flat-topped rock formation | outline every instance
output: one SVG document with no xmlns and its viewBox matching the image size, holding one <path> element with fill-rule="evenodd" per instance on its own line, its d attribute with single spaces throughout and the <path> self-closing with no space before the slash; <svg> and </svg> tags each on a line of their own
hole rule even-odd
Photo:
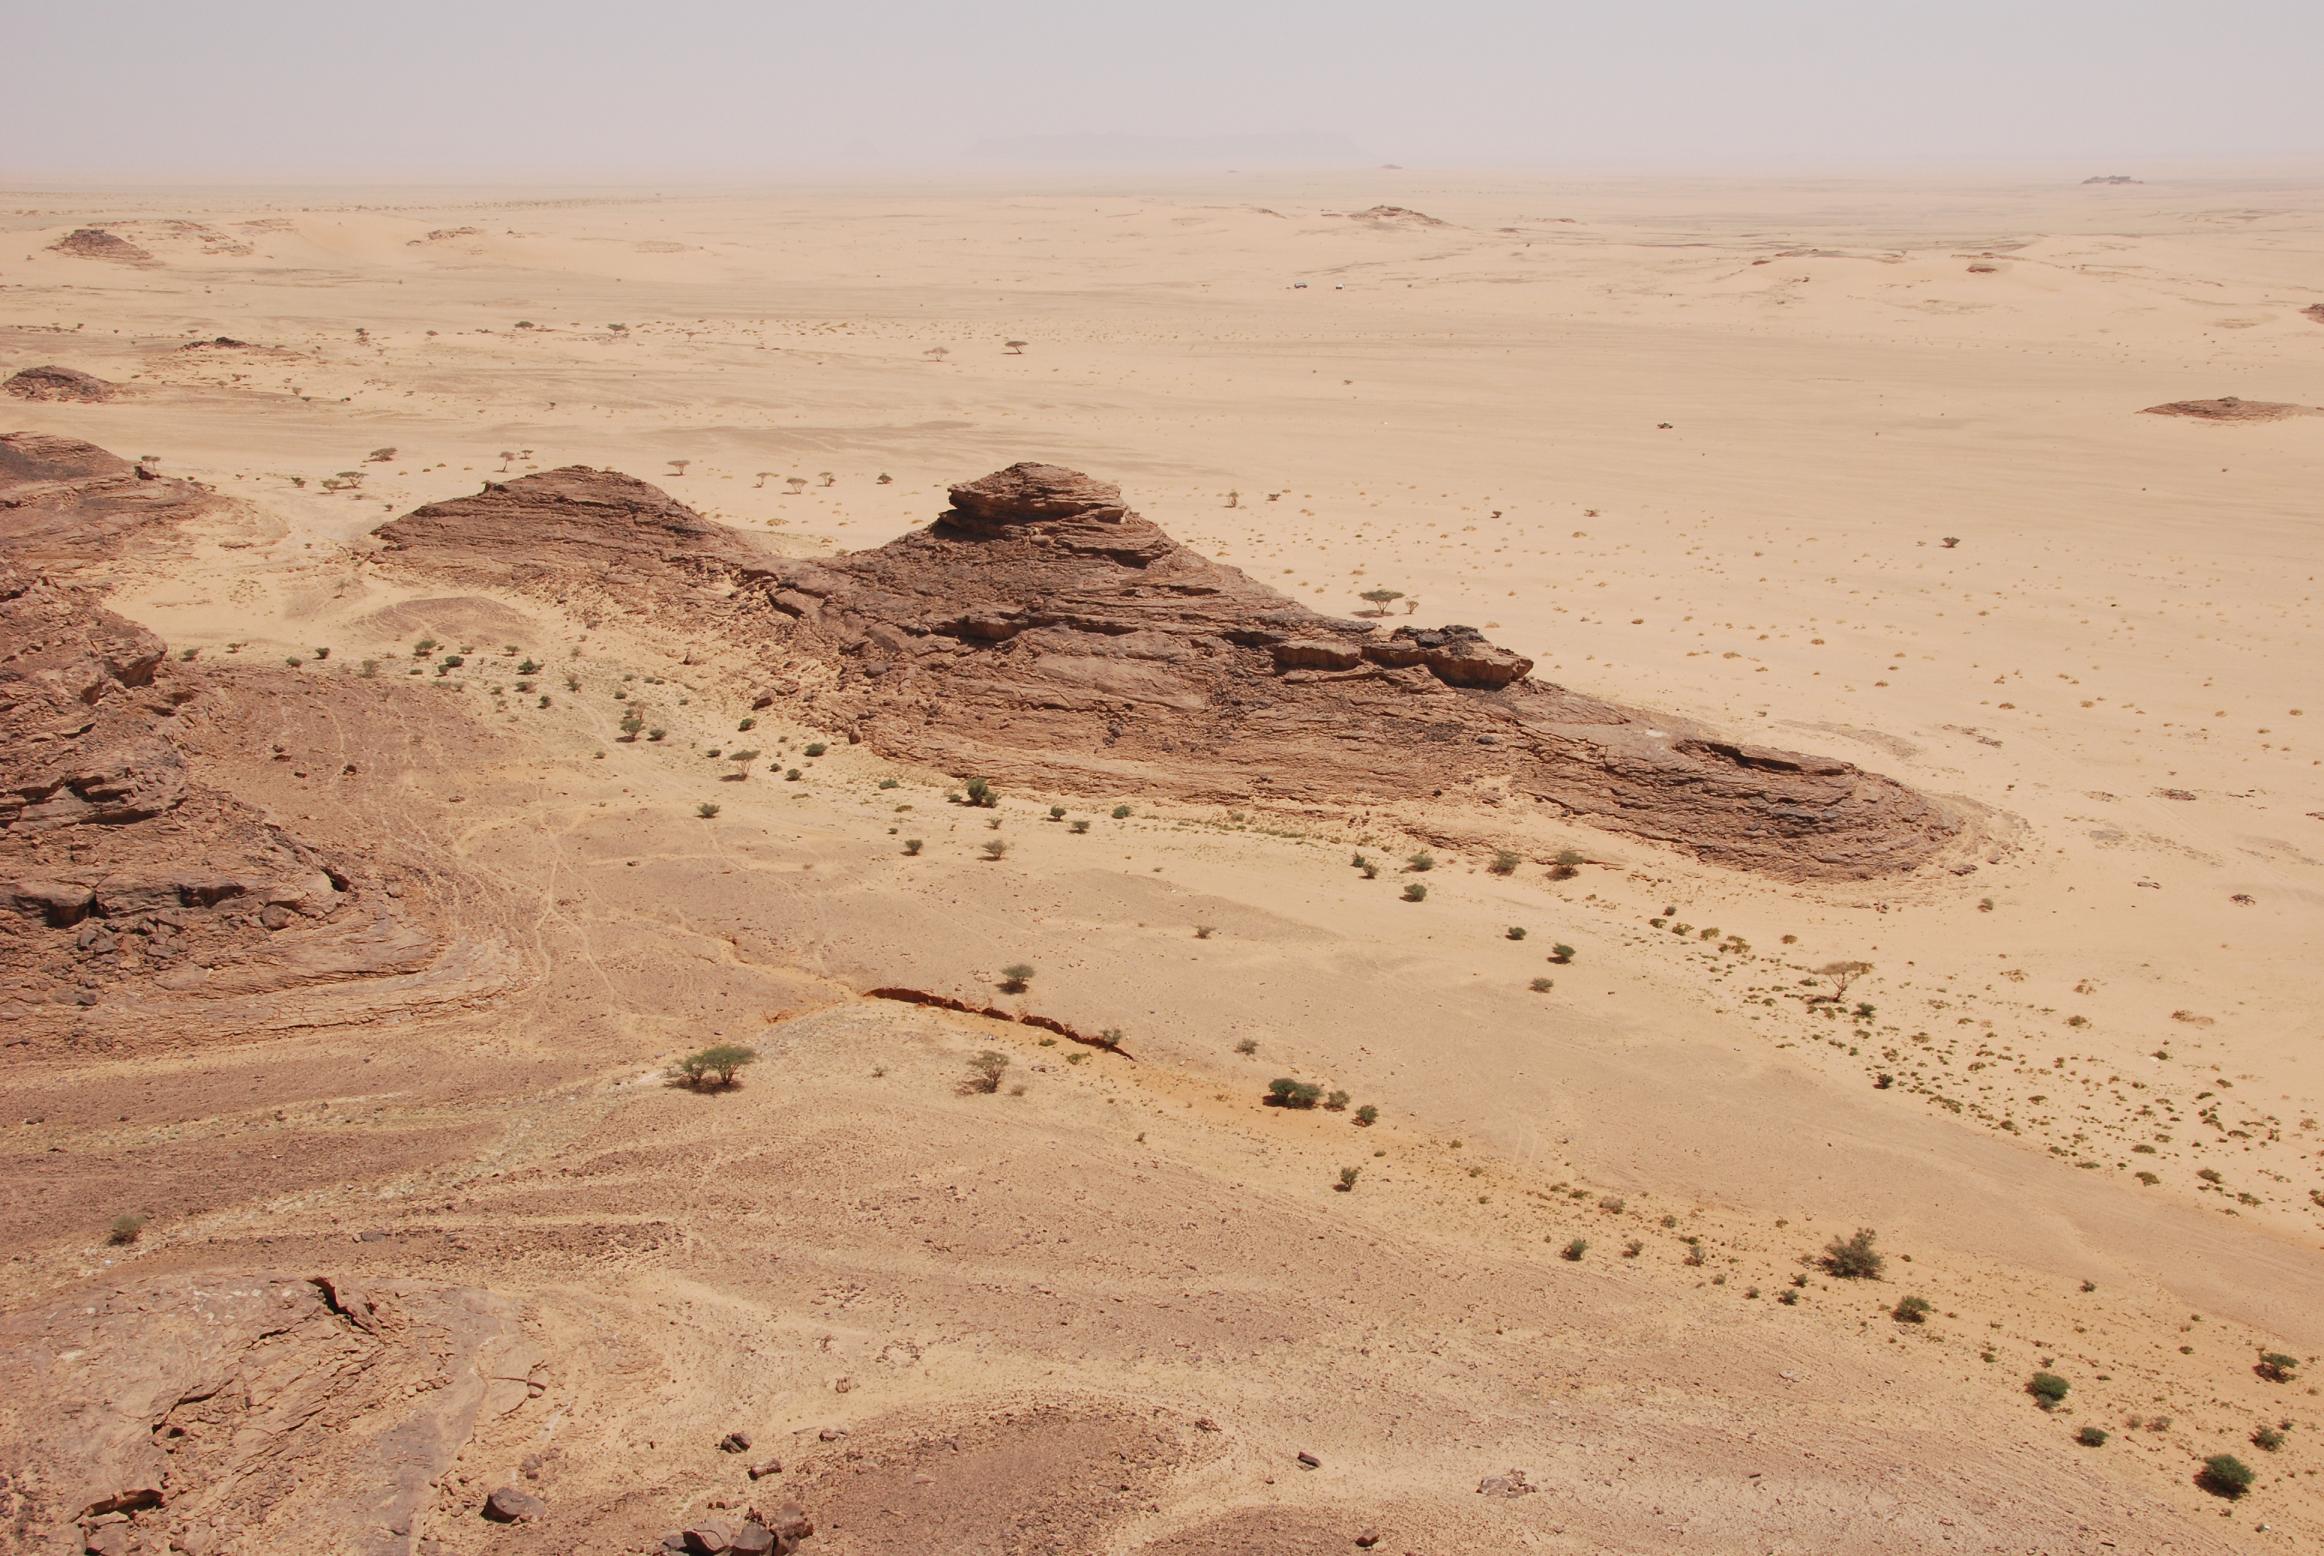
<svg viewBox="0 0 2324 1556">
<path fill-rule="evenodd" d="M 0 392 L 28 401 L 98 403 L 113 399 L 122 391 L 120 386 L 84 372 L 56 365 L 43 365 L 23 369 L 0 383 Z"/>
<path fill-rule="evenodd" d="M 1680 847 L 1715 862 L 1797 878 L 1853 879 L 1912 869 L 1933 857 L 1962 827 L 1948 807 L 1845 762 L 1749 745 L 1688 724 L 1527 679 L 1530 661 L 1465 626 L 1395 628 L 1319 614 L 1185 548 L 1128 508 L 1113 485 L 1053 466 L 1024 463 L 951 489 L 952 507 L 926 528 L 870 550 L 812 562 L 774 558 L 640 481 L 574 468 L 491 485 L 480 495 L 424 507 L 379 531 L 396 559 L 436 575 L 557 595 L 590 586 L 668 616 L 689 602 L 730 646 L 756 655 L 807 710 L 884 753 L 966 774 L 1088 792 L 1134 790 L 1198 800 L 1353 804 L 1415 800 L 1527 806 Z"/>
</svg>

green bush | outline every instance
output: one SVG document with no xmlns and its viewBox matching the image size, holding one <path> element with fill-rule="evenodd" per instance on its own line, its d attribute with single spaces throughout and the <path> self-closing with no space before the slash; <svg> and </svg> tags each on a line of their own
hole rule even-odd
<svg viewBox="0 0 2324 1556">
<path fill-rule="evenodd" d="M 1326 1097 L 1323 1104 L 1328 1111 L 1345 1111 L 1351 1100 L 1351 1094 L 1344 1090 L 1331 1090 Z"/>
<path fill-rule="evenodd" d="M 140 1239 L 145 1220 L 142 1216 L 125 1214 L 115 1218 L 109 1226 L 107 1243 L 114 1246 L 126 1246 L 134 1244 Z"/>
<path fill-rule="evenodd" d="M 758 1055 L 754 1048 L 721 1043 L 681 1058 L 674 1067 L 674 1075 L 683 1084 L 695 1090 L 722 1089 L 737 1085 L 740 1070 L 755 1061 Z"/>
<path fill-rule="evenodd" d="M 2255 1478 L 2251 1469 L 2232 1455 L 2218 1454 L 2205 1459 L 2197 1478 L 2199 1484 L 2212 1494 L 2231 1499 L 2239 1498 L 2251 1488 Z"/>
<path fill-rule="evenodd" d="M 921 853 L 924 846 L 924 840 L 916 837 L 906 839 L 903 844 L 903 851 L 906 856 L 916 856 Z"/>
<path fill-rule="evenodd" d="M 969 1074 L 962 1084 L 962 1091 L 974 1094 L 993 1094 L 999 1091 L 1003 1077 L 1012 1062 L 1007 1054 L 988 1049 L 975 1054 L 969 1062 Z"/>
<path fill-rule="evenodd" d="M 822 741 L 807 743 L 803 749 L 803 755 L 809 759 L 819 758 L 826 753 L 827 745 Z"/>
<path fill-rule="evenodd" d="M 1120 820 L 1129 818 L 1132 814 L 1132 808 L 1127 804 L 1117 804 L 1110 813 L 1113 819 Z"/>
<path fill-rule="evenodd" d="M 1416 903 L 1424 901 L 1428 894 L 1428 886 L 1419 882 L 1410 882 L 1405 885 L 1402 892 L 1402 901 Z"/>
<path fill-rule="evenodd" d="M 1436 861 L 1430 852 L 1423 850 L 1410 856 L 1407 861 L 1407 868 L 1416 872 L 1426 872 L 1433 869 Z"/>
<path fill-rule="evenodd" d="M 1271 1105 L 1297 1109 L 1314 1108 L 1323 1096 L 1323 1089 L 1318 1085 L 1287 1077 L 1280 1077 L 1268 1082 L 1268 1099 Z"/>
<path fill-rule="evenodd" d="M 1023 992 L 1035 974 L 1035 969 L 1031 964 L 1018 963 L 1002 968 L 1002 987 L 1004 991 L 1014 993 Z"/>
<path fill-rule="evenodd" d="M 2254 1445 L 2267 1452 L 2275 1452 L 2280 1450 L 2286 1439 L 2286 1433 L 2283 1428 L 2263 1424 L 2254 1431 L 2250 1439 Z"/>
<path fill-rule="evenodd" d="M 969 780 L 966 787 L 966 803 L 972 807 L 985 808 L 996 808 L 998 801 L 998 794 L 986 778 L 977 777 Z"/>
<path fill-rule="evenodd" d="M 1908 1295 L 1901 1299 L 1892 1310 L 1892 1318 L 1899 1323 L 1924 1324 L 1931 1310 L 1931 1304 L 1925 1299 L 1916 1295 Z"/>
<path fill-rule="evenodd" d="M 1503 876 L 1513 874 L 1520 862 L 1519 856 L 1514 852 L 1504 849 L 1496 851 L 1493 861 L 1488 867 L 1490 873 Z"/>
<path fill-rule="evenodd" d="M 1553 945 L 1549 958 L 1553 964 L 1566 965 L 1572 962 L 1576 954 L 1575 948 L 1570 945 L 1561 943 Z"/>
<path fill-rule="evenodd" d="M 2076 1440 L 2080 1445 L 2093 1448 L 2103 1446 L 2109 1439 L 2109 1432 L 2092 1425 L 2085 1425 L 2076 1433 Z"/>
<path fill-rule="evenodd" d="M 1568 1242 L 1561 1251 L 1561 1258 L 1571 1262 L 1579 1262 L 1583 1257 L 1589 1245 L 1587 1239 L 1578 1237 Z"/>
<path fill-rule="evenodd" d="M 1353 1166 L 1341 1168 L 1335 1187 L 1338 1192 L 1350 1192 L 1358 1180 L 1360 1169 Z"/>
<path fill-rule="evenodd" d="M 710 819 L 716 817 L 722 808 L 718 803 L 706 801 L 698 804 L 696 808 L 697 815 L 704 819 Z"/>
<path fill-rule="evenodd" d="M 1827 1271 L 1837 1277 L 1847 1279 L 1879 1279 L 1885 1266 L 1885 1257 L 1874 1249 L 1875 1232 L 1865 1227 L 1846 1239 L 1835 1239 L 1827 1245 L 1822 1262 Z"/>
<path fill-rule="evenodd" d="M 1505 936 L 1509 941 L 1523 941 L 1529 933 L 1524 926 L 1513 925 L 1506 927 Z"/>
<path fill-rule="evenodd" d="M 1358 1107 L 1354 1114 L 1354 1121 L 1357 1125 L 1367 1127 L 1375 1123 L 1379 1115 L 1379 1109 L 1373 1105 L 1367 1104 Z"/>
<path fill-rule="evenodd" d="M 2026 1391 L 2035 1398 L 2044 1410 L 2051 1410 L 2064 1400 L 2070 1390 L 2069 1382 L 2056 1374 L 2044 1371 L 2037 1371 L 2028 1380 Z"/>
<path fill-rule="evenodd" d="M 2299 1365 L 2299 1358 L 2285 1353 L 2262 1351 L 2254 1371 L 2262 1378 L 2273 1382 L 2282 1383 L 2291 1381 Z"/>
</svg>

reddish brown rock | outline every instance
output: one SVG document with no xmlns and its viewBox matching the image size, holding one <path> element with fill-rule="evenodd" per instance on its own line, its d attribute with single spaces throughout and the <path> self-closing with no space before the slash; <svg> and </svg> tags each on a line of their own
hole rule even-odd
<svg viewBox="0 0 2324 1556">
<path fill-rule="evenodd" d="M 0 559 L 62 575 L 75 572 L 213 509 L 220 499 L 197 483 L 160 477 L 93 444 L 70 438 L 23 433 L 0 435 Z"/>
<path fill-rule="evenodd" d="M 1679 720 L 1625 708 L 1525 678 L 1531 661 L 1466 627 L 1380 629 L 1319 614 L 1185 548 L 1126 507 L 1114 486 L 1056 466 L 1022 464 L 952 489 L 953 506 L 928 527 L 871 550 L 815 561 L 777 560 L 638 481 L 579 469 L 526 478 L 396 520 L 381 531 L 396 561 L 442 577 L 507 583 L 559 597 L 616 577 L 631 607 L 748 657 L 753 680 L 796 685 L 805 710 L 889 756 L 1054 790 L 1143 791 L 1225 803 L 1517 802 L 1684 848 L 1717 862 L 1794 877 L 1858 878 L 1911 869 L 1940 852 L 1962 827 L 1946 807 L 1848 763 L 1743 747 Z"/>
<path fill-rule="evenodd" d="M 547 1505 L 541 1498 L 515 1487 L 503 1486 L 490 1493 L 482 1508 L 482 1516 L 491 1521 L 505 1523 L 533 1522 L 547 1515 Z"/>
<path fill-rule="evenodd" d="M 59 366 L 45 365 L 23 369 L 0 383 L 0 391 L 27 401 L 96 403 L 113 399 L 120 391 L 119 386 L 84 372 Z"/>
<path fill-rule="evenodd" d="M 2269 422 L 2295 417 L 2324 415 L 2324 408 L 2282 402 L 2250 401 L 2231 396 L 2213 399 L 2173 402 L 2147 407 L 2141 413 L 2221 423 Z"/>
</svg>

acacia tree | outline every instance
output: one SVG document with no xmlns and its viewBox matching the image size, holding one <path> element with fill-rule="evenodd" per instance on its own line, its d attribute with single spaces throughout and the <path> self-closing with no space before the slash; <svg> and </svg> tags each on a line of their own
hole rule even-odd
<svg viewBox="0 0 2324 1556">
<path fill-rule="evenodd" d="M 1373 609 L 1365 614 L 1377 617 L 1386 615 L 1388 605 L 1404 596 L 1402 591 L 1382 587 L 1364 591 L 1359 597 L 1372 603 Z"/>
<path fill-rule="evenodd" d="M 1004 342 L 1007 353 L 1014 355 L 1022 355 L 1027 342 L 1022 340 L 1011 339 Z"/>
<path fill-rule="evenodd" d="M 673 476 L 683 476 L 692 461 L 688 459 L 673 458 L 668 461 Z"/>
<path fill-rule="evenodd" d="M 695 1090 L 724 1089 L 737 1085 L 740 1070 L 758 1059 L 757 1050 L 741 1045 L 719 1044 L 681 1058 L 674 1067 L 674 1074 L 681 1084 Z"/>
<path fill-rule="evenodd" d="M 1872 963 L 1860 960 L 1843 960 L 1828 963 L 1816 970 L 1819 976 L 1830 978 L 1834 983 L 1834 992 L 1825 998 L 1835 1002 L 1844 998 L 1848 989 L 1857 979 L 1873 970 Z"/>
</svg>

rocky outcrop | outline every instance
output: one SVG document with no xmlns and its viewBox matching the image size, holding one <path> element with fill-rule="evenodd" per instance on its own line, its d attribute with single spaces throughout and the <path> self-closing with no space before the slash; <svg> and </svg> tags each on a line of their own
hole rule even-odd
<svg viewBox="0 0 2324 1556">
<path fill-rule="evenodd" d="M 647 582 L 640 570 L 658 573 L 682 566 L 709 573 L 763 569 L 772 559 L 737 533 L 707 520 L 657 488 L 620 473 L 574 466 L 486 484 L 478 494 L 427 505 L 381 527 L 376 533 L 388 550 L 425 558 L 432 569 L 478 584 L 560 593 L 574 585 L 616 595 Z"/>
<path fill-rule="evenodd" d="M 211 509 L 219 499 L 199 483 L 167 478 L 82 440 L 28 433 L 0 434 L 0 557 L 29 568 L 65 575 L 121 552 L 135 539 L 185 521 Z"/>
<path fill-rule="evenodd" d="M 0 1454 L 11 1532 L 31 1540 L 26 1549 L 151 1551 L 324 1550 L 385 1555 L 412 1551 L 414 1532 L 496 1388 L 497 1364 L 522 1345 L 512 1306 L 477 1290 L 402 1284 L 363 1292 L 335 1279 L 276 1272 L 182 1277 L 85 1293 L 0 1318 Z"/>
<path fill-rule="evenodd" d="M 2302 310 L 2303 316 L 2318 324 L 2324 324 L 2324 302 L 2310 306 Z"/>
<path fill-rule="evenodd" d="M 2217 423 L 2243 423 L 2276 421 L 2294 417 L 2324 415 L 2324 407 L 2312 407 L 2292 403 L 2243 400 L 2232 395 L 2214 399 L 2173 402 L 2147 407 L 2140 413 L 2184 418 Z"/>
<path fill-rule="evenodd" d="M 1740 745 L 1673 719 L 1627 709 L 1527 678 L 1531 661 L 1466 627 L 1396 628 L 1321 615 L 1183 547 L 1127 507 L 1114 486 L 1053 465 L 1021 464 L 951 489 L 952 506 L 926 528 L 867 551 L 816 561 L 777 560 L 635 480 L 577 469 L 524 478 L 396 520 L 380 532 L 396 561 L 440 577 L 509 584 L 555 595 L 601 586 L 666 620 L 682 610 L 800 696 L 802 710 L 895 757 L 1052 789 L 1147 792 L 1222 802 L 1518 804 L 1671 844 L 1719 862 L 1793 877 L 1856 878 L 1910 869 L 1933 857 L 1961 828 L 1946 807 L 1851 764 Z"/>
<path fill-rule="evenodd" d="M 121 392 L 119 386 L 85 372 L 53 365 L 25 368 L 0 383 L 0 391 L 27 401 L 99 403 L 113 399 Z"/>
<path fill-rule="evenodd" d="M 154 256 L 147 250 L 103 228 L 77 228 L 50 246 L 52 251 L 83 258 L 97 259 L 133 265 L 148 266 L 156 263 Z"/>
</svg>

